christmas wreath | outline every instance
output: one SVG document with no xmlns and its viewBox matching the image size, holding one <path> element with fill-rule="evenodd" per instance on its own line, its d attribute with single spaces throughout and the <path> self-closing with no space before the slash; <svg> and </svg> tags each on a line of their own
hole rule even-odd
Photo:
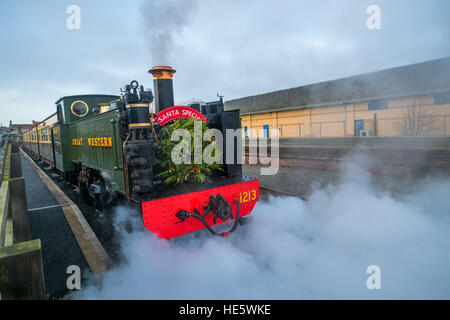
<svg viewBox="0 0 450 320">
<path fill-rule="evenodd" d="M 222 165 L 215 163 L 206 163 L 202 155 L 201 163 L 194 163 L 194 122 L 201 123 L 202 132 L 201 146 L 202 154 L 206 147 L 210 146 L 212 151 L 211 155 L 216 156 L 219 152 L 215 147 L 216 142 L 213 136 L 210 141 L 203 141 L 205 131 L 209 129 L 207 125 L 204 121 L 191 118 L 179 118 L 169 125 L 163 126 L 159 133 L 159 137 L 157 153 L 157 161 L 163 170 L 155 177 L 164 179 L 164 184 L 181 184 L 187 182 L 194 182 L 203 183 L 216 171 L 223 171 Z M 171 141 L 172 133 L 178 129 L 186 129 L 190 136 L 190 161 L 185 161 L 179 164 L 175 164 L 172 159 L 172 152 L 177 145 L 184 141 Z M 188 148 L 188 143 L 183 147 Z"/>
</svg>

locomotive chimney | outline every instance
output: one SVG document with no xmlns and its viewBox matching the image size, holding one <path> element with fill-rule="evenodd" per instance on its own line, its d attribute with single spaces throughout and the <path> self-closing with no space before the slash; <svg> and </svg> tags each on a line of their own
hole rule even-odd
<svg viewBox="0 0 450 320">
<path fill-rule="evenodd" d="M 148 71 L 152 74 L 154 81 L 155 107 L 155 112 L 157 113 L 166 108 L 170 107 L 174 105 L 173 82 L 173 74 L 177 71 L 169 66 L 156 66 Z"/>
</svg>

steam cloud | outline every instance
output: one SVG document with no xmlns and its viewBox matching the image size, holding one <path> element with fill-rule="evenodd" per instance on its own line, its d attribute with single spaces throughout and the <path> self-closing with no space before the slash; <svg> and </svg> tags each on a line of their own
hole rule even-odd
<svg viewBox="0 0 450 320">
<path fill-rule="evenodd" d="M 92 285 L 76 294 L 76 298 L 89 299 L 301 299 L 381 299 L 450 298 L 450 196 L 450 181 L 446 180 L 423 180 L 413 192 L 394 196 L 388 192 L 374 189 L 370 182 L 370 174 L 358 166 L 347 169 L 338 185 L 314 191 L 307 201 L 294 198 L 272 198 L 268 201 L 258 203 L 253 213 L 254 219 L 252 223 L 238 230 L 228 239 L 213 238 L 206 234 L 194 234 L 173 242 L 161 241 L 146 231 L 124 233 L 123 248 L 128 263 L 109 272 L 103 279 L 101 287 Z M 378 265 L 381 269 L 381 290 L 368 290 L 366 285 L 368 265 Z M 122 221 L 129 213 L 123 208 L 118 211 L 118 220 Z"/>
<path fill-rule="evenodd" d="M 170 65 L 171 54 L 175 48 L 175 39 L 176 35 L 181 33 L 184 27 L 189 21 L 192 15 L 197 9 L 197 0 L 153 0 L 151 1 L 145 1 L 142 7 L 141 13 L 144 24 L 144 35 L 148 40 L 153 65 Z"/>
</svg>

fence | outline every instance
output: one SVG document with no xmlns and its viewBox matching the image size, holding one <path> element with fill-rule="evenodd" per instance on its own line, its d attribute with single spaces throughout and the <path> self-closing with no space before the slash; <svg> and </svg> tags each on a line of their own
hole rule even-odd
<svg viewBox="0 0 450 320">
<path fill-rule="evenodd" d="M 3 155 L 0 166 L 0 180 L 1 184 L 0 195 L 0 299 L 46 299 L 43 270 L 41 246 L 40 239 L 30 240 L 29 221 L 24 179 L 22 172 L 18 142 L 12 139 L 5 142 L 2 151 Z"/>
</svg>

